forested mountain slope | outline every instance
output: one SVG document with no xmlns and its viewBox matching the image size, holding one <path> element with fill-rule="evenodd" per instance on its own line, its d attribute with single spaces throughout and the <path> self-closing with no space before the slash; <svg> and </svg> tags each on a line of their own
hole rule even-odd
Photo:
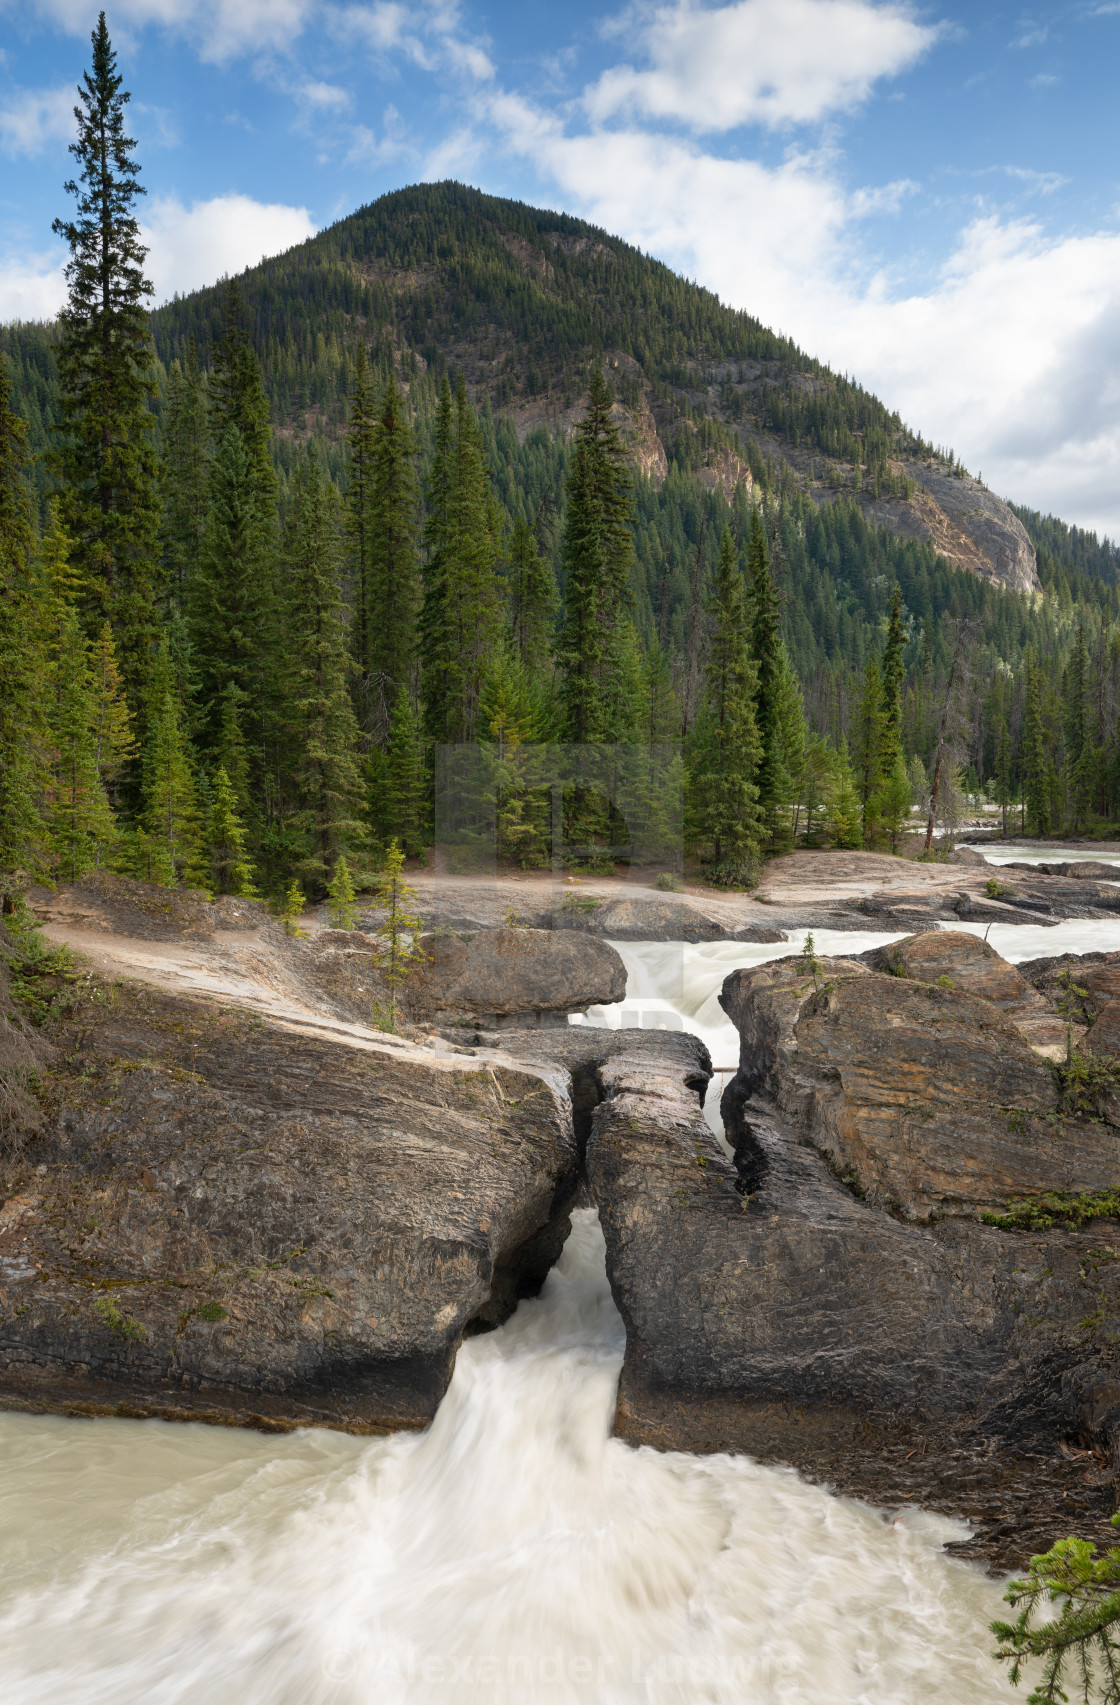
<svg viewBox="0 0 1120 1705">
<path fill-rule="evenodd" d="M 291 435 L 342 436 L 355 339 L 383 342 L 413 373 L 444 365 L 463 374 L 472 397 L 511 419 L 520 440 L 534 427 L 568 428 L 578 415 L 590 364 L 601 359 L 612 377 L 633 466 L 658 487 L 673 461 L 730 498 L 737 484 L 798 489 L 823 504 L 847 494 L 870 519 L 904 538 L 931 544 L 947 562 L 1019 591 L 1039 591 L 1033 544 L 1019 517 L 962 470 L 950 453 L 936 452 L 871 394 L 629 245 L 577 219 L 442 182 L 388 194 L 292 250 L 250 269 L 240 280 L 251 338 L 262 364 L 275 426 Z M 166 305 L 152 319 L 163 366 L 185 356 L 190 338 L 202 353 L 221 335 L 221 291 L 217 285 Z M 48 352 L 27 347 L 17 365 L 15 391 L 33 422 L 52 407 Z"/>
<path fill-rule="evenodd" d="M 868 392 L 625 243 L 580 221 L 447 184 L 414 186 L 383 198 L 237 280 L 245 335 L 260 364 L 283 515 L 293 472 L 311 448 L 345 497 L 352 470 L 346 435 L 352 418 L 358 349 L 369 350 L 374 394 L 396 375 L 416 437 L 421 494 L 432 464 L 441 381 L 462 376 L 474 404 L 490 482 L 504 514 L 507 546 L 519 522 L 531 529 L 564 597 L 563 529 L 574 423 L 583 415 L 591 369 L 601 363 L 615 394 L 612 412 L 636 478 L 629 578 L 633 620 L 643 656 L 662 661 L 688 727 L 711 625 L 706 610 L 724 526 L 745 549 L 751 513 L 762 498 L 781 603 L 781 628 L 812 727 L 834 745 L 855 741 L 867 667 L 880 655 L 895 584 L 901 589 L 904 647 L 903 735 L 906 754 L 931 763 L 956 622 L 969 628 L 972 662 L 957 749 L 970 785 L 996 774 L 1004 718 L 1012 731 L 1009 787 L 1022 788 L 1028 658 L 1043 685 L 1041 752 L 1062 745 L 1061 682 L 1092 658 L 1098 746 L 1104 751 L 1120 686 L 1118 551 L 1029 508 L 1013 510 L 964 472 L 951 452 L 934 449 Z M 0 329 L 16 410 L 28 423 L 33 479 L 44 501 L 54 479 L 45 456 L 58 415 L 57 328 L 20 324 Z M 161 443 L 169 415 L 169 375 L 197 360 L 211 376 L 227 323 L 229 291 L 219 284 L 168 304 L 151 315 Z"/>
</svg>

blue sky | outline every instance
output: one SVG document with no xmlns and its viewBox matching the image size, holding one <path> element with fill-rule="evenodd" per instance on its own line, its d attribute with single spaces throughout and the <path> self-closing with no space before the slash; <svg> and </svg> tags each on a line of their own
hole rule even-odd
<svg viewBox="0 0 1120 1705">
<path fill-rule="evenodd" d="M 440 0 L 124 0 L 106 10 L 129 89 L 145 185 L 151 273 L 161 296 L 193 287 L 282 249 L 390 188 L 443 175 L 588 217 L 652 252 L 860 379 L 1004 494 L 1120 538 L 1120 139 L 1116 97 L 1120 52 L 1120 0 L 1035 6 L 874 4 L 871 0 L 738 0 L 733 4 L 474 4 Z M 49 225 L 63 207 L 73 96 L 97 8 L 80 0 L 0 0 L 0 319 L 52 313 L 60 301 L 59 252 Z"/>
</svg>

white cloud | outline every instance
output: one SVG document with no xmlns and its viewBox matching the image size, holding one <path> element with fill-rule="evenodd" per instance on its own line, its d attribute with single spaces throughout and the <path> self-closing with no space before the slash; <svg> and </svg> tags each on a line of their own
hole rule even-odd
<svg viewBox="0 0 1120 1705">
<path fill-rule="evenodd" d="M 866 0 L 741 0 L 729 6 L 705 8 L 690 0 L 678 0 L 677 4 L 656 9 L 646 24 L 644 46 L 648 69 L 610 68 L 583 97 L 589 114 L 597 123 L 626 112 L 679 121 L 699 132 L 723 131 L 749 123 L 776 125 L 810 122 L 865 101 L 877 79 L 903 71 L 915 63 L 938 37 L 937 29 L 918 23 L 905 7 L 871 4 Z"/>
<path fill-rule="evenodd" d="M 0 261 L 0 324 L 15 320 L 46 320 L 54 318 L 65 302 L 67 292 L 62 270 L 63 258 L 61 249 L 39 254 L 30 254 Z"/>
<path fill-rule="evenodd" d="M 10 93 L 0 105 L 0 147 L 8 155 L 33 155 L 39 152 L 50 142 L 72 140 L 77 129 L 73 114 L 77 99 L 76 87 L 65 86 L 49 90 L 17 90 Z"/>
<path fill-rule="evenodd" d="M 283 52 L 299 36 L 317 0 L 114 0 L 110 22 L 115 35 L 123 26 L 136 28 L 154 24 L 195 40 L 201 59 L 220 64 L 242 54 L 256 55 Z M 87 34 L 95 26 L 100 5 L 98 0 L 36 0 L 35 12 L 74 34 Z"/>
<path fill-rule="evenodd" d="M 155 197 L 146 209 L 142 232 L 149 249 L 147 272 L 155 287 L 157 301 L 210 284 L 227 272 L 234 275 L 269 255 L 280 253 L 312 236 L 316 229 L 306 208 L 262 203 L 242 195 L 231 194 L 185 207 L 175 196 Z"/>
<path fill-rule="evenodd" d="M 969 224 L 948 259 L 915 291 L 866 259 L 855 223 L 871 210 L 888 210 L 911 185 L 848 192 L 826 157 L 791 156 L 778 166 L 720 157 L 682 139 L 635 129 L 570 134 L 559 119 L 516 96 L 501 95 L 486 108 L 511 147 L 558 187 L 560 204 L 634 243 L 797 341 L 804 350 L 857 377 L 928 439 L 951 446 L 998 493 L 1120 537 L 1120 234 L 1051 238 L 1035 223 L 988 217 Z"/>
</svg>

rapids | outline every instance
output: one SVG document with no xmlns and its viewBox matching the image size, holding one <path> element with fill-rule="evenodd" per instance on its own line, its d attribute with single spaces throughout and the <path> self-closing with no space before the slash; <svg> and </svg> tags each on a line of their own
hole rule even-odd
<svg viewBox="0 0 1120 1705">
<path fill-rule="evenodd" d="M 982 1705 L 1014 1697 L 990 1657 L 986 1622 L 1001 1609 L 1000 1586 L 939 1550 L 963 1528 L 917 1510 L 885 1515 L 746 1459 L 637 1452 L 608 1436 L 624 1333 L 605 1280 L 602 1239 L 594 1213 L 585 1209 L 539 1300 L 523 1303 L 503 1329 L 464 1343 L 448 1395 L 427 1433 L 372 1441 L 316 1430 L 277 1438 L 192 1425 L 0 1415 L 0 1632 L 7 1705 L 436 1705 L 919 1705 Z"/>
<path fill-rule="evenodd" d="M 744 1458 L 635 1451 L 609 1436 L 624 1331 L 606 1283 L 601 1235 L 594 1212 L 580 1211 L 562 1258 L 541 1292 L 496 1332 L 465 1341 L 437 1420 L 425 1433 L 369 1441 L 323 1430 L 276 1436 L 190 1425 L 0 1414 L 0 1656 L 3 1705 L 634 1705 L 981 1705 L 1020 1697 L 992 1661 L 988 1621 L 1003 1610 L 1000 1585 L 941 1550 L 963 1527 L 920 1510 L 881 1513 Z M 703 1036 L 718 1067 L 733 1067 L 738 1043 L 715 998 L 728 970 L 801 950 L 802 933 L 781 944 L 620 945 L 631 982 L 622 1007 L 589 1012 L 583 1022 L 685 1027 Z M 1010 958 L 1120 946 L 1120 921 L 992 928 L 988 939 Z M 894 936 L 818 931 L 817 952 L 857 952 Z M 719 1077 L 707 1113 L 718 1130 Z"/>
</svg>

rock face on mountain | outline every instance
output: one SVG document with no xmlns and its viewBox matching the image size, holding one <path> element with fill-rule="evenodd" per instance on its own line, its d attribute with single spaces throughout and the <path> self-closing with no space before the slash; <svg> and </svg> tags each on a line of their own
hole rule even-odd
<svg viewBox="0 0 1120 1705">
<path fill-rule="evenodd" d="M 962 470 L 951 470 L 938 462 L 932 465 L 918 461 L 907 464 L 906 471 L 919 488 L 909 502 L 882 500 L 864 505 L 876 519 L 900 534 L 930 542 L 939 553 L 956 566 L 970 571 L 1001 587 L 1020 592 L 1042 595 L 1035 549 L 1024 526 L 1007 504 Z"/>
<path fill-rule="evenodd" d="M 1107 1324 L 1120 1304 L 1120 1226 L 1014 1232 L 977 1222 L 977 1208 L 1006 1189 L 1018 1199 L 1060 1178 L 1072 1189 L 1120 1183 L 1120 1133 L 1058 1114 L 1054 1075 L 998 1006 L 980 995 L 874 971 L 856 961 L 823 961 L 817 974 L 790 959 L 728 978 L 722 1001 L 742 1033 L 742 1065 L 721 1103 L 735 1165 L 719 1149 L 681 1072 L 647 1073 L 621 1054 L 598 1071 L 605 1098 L 593 1111 L 587 1163 L 607 1241 L 608 1275 L 628 1332 L 615 1424 L 622 1438 L 667 1449 L 738 1450 L 787 1464 L 878 1504 L 913 1500 L 967 1517 L 977 1530 L 967 1553 L 1009 1567 L 1070 1530 L 1106 1538 L 1113 1480 L 1120 1471 L 1120 1358 Z M 1019 994 L 1000 967 L 971 963 L 974 979 L 1004 999 Z M 902 945 L 915 967 L 926 936 Z M 1022 1121 L 1003 1118 L 1011 1094 Z"/>
<path fill-rule="evenodd" d="M 1016 1013 L 955 985 L 942 971 L 930 981 L 872 972 L 856 961 L 829 960 L 813 975 L 802 960 L 785 960 L 729 976 L 720 1001 L 740 1032 L 741 1056 L 737 1094 L 762 1097 L 869 1198 L 912 1220 L 998 1209 L 1011 1197 L 1026 1199 L 1055 1190 L 1100 1191 L 1120 1182 L 1120 1133 L 1109 1125 L 1063 1114 L 1052 1066 L 1033 1049 L 1015 1021 Z M 1005 999 L 1035 993 L 996 955 L 978 967 L 969 936 L 938 953 L 939 940 L 923 935 L 896 945 L 895 964 L 929 970 L 951 963 Z"/>
<path fill-rule="evenodd" d="M 463 1332 L 502 1321 L 521 1296 L 539 1286 L 562 1246 L 580 1169 L 565 1078 L 547 1068 L 423 1056 L 414 1048 L 323 1041 L 229 1008 L 124 985 L 88 1006 L 54 1038 L 60 1063 L 46 1082 L 42 1124 L 0 1171 L 0 1403 L 25 1408 L 205 1419 L 270 1427 L 325 1424 L 365 1433 L 427 1424 L 445 1390 Z"/>
</svg>

